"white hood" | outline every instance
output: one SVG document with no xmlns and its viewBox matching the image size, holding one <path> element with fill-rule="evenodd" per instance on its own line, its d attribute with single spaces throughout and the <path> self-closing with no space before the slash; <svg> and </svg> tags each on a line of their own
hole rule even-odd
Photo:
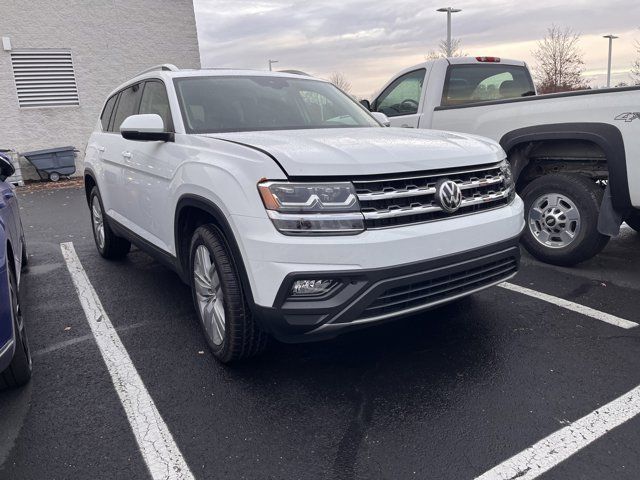
<svg viewBox="0 0 640 480">
<path fill-rule="evenodd" d="M 505 154 L 498 144 L 490 140 L 471 135 L 448 132 L 399 128 L 337 128 L 333 129 L 312 129 L 206 134 L 207 137 L 227 140 L 264 150 L 274 157 L 290 177 L 311 176 L 347 176 L 381 174 L 418 171 L 443 168 L 455 168 L 495 162 L 505 158 Z"/>
</svg>

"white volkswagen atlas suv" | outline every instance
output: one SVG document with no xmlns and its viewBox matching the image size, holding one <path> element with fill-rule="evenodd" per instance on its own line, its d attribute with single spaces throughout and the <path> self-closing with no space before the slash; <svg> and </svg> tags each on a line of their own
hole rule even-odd
<svg viewBox="0 0 640 480">
<path fill-rule="evenodd" d="M 85 186 L 98 253 L 108 259 L 124 258 L 133 242 L 176 271 L 192 289 L 194 306 L 213 354 L 223 363 L 260 353 L 270 336 L 291 342 L 328 338 L 349 330 L 409 315 L 481 290 L 513 277 L 519 266 L 518 238 L 524 226 L 522 201 L 515 193 L 510 167 L 500 146 L 489 139 L 456 133 L 384 127 L 384 115 L 371 113 L 330 83 L 299 74 L 228 70 L 180 70 L 170 64 L 149 69 L 116 89 L 108 97 L 85 152 Z"/>
</svg>

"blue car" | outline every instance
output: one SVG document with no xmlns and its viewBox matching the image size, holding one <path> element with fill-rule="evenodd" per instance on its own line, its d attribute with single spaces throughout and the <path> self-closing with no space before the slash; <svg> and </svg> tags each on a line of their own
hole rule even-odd
<svg viewBox="0 0 640 480">
<path fill-rule="evenodd" d="M 16 387 L 26 384 L 31 379 L 32 363 L 25 328 L 20 308 L 19 295 L 20 273 L 25 268 L 27 258 L 22 224 L 19 215 L 18 204 L 15 193 L 10 185 L 5 180 L 13 174 L 14 170 L 11 160 L 0 152 L 0 389 Z"/>
</svg>

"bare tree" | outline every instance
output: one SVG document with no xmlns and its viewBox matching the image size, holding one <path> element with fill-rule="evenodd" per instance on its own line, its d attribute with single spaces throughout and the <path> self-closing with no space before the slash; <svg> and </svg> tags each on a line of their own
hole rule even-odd
<svg viewBox="0 0 640 480">
<path fill-rule="evenodd" d="M 425 58 L 428 60 L 434 60 L 440 58 L 447 58 L 447 40 L 441 40 L 438 44 L 437 50 L 430 50 L 427 54 Z M 461 43 L 460 39 L 452 38 L 451 45 L 452 57 L 460 57 L 467 56 L 467 54 L 461 50 Z"/>
<path fill-rule="evenodd" d="M 636 40 L 635 45 L 638 55 L 632 66 L 631 72 L 631 76 L 634 84 L 640 85 L 640 42 Z"/>
<path fill-rule="evenodd" d="M 352 86 L 351 82 L 347 80 L 344 74 L 340 72 L 334 72 L 329 76 L 329 81 L 337 87 L 346 93 L 350 93 Z"/>
<path fill-rule="evenodd" d="M 580 36 L 567 27 L 563 29 L 555 24 L 548 28 L 546 36 L 538 42 L 536 50 L 531 53 L 536 60 L 534 75 L 539 93 L 551 93 L 583 89 L 588 87 L 582 77 L 584 69 L 583 53 L 579 48 Z"/>
</svg>

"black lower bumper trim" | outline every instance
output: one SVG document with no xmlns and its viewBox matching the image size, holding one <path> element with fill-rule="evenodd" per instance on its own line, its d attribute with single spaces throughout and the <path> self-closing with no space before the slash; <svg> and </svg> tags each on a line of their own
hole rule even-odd
<svg viewBox="0 0 640 480">
<path fill-rule="evenodd" d="M 273 307 L 254 306 L 254 310 L 265 329 L 282 341 L 295 342 L 316 340 L 334 336 L 352 328 L 412 314 L 467 295 L 496 284 L 513 276 L 518 271 L 520 258 L 519 236 L 506 241 L 462 253 L 393 267 L 353 271 L 309 272 L 298 272 L 288 275 L 281 285 Z M 288 297 L 293 281 L 306 278 L 325 278 L 339 280 L 343 285 L 328 297 L 309 300 L 295 300 Z"/>
</svg>

